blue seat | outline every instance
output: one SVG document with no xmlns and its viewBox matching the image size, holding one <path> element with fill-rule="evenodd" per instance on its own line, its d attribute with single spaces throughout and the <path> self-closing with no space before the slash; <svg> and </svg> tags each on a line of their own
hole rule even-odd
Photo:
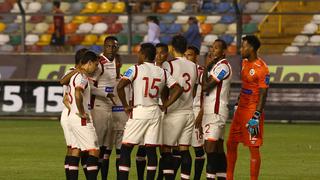
<svg viewBox="0 0 320 180">
<path fill-rule="evenodd" d="M 6 30 L 5 28 L 4 33 L 13 33 L 19 30 L 20 26 L 18 23 L 12 23 L 8 25 L 7 24 Z"/>
<path fill-rule="evenodd" d="M 319 47 L 315 47 L 314 52 L 314 54 L 319 55 L 320 55 L 320 47 L 318 46 Z"/>
<path fill-rule="evenodd" d="M 225 41 L 227 45 L 231 44 L 233 42 L 234 38 L 232 35 L 224 34 L 226 35 L 221 35 L 219 38 Z"/>
<path fill-rule="evenodd" d="M 161 17 L 161 22 L 166 23 L 172 23 L 176 20 L 176 16 L 168 14 Z"/>
<path fill-rule="evenodd" d="M 172 39 L 172 37 L 170 36 L 162 36 L 161 35 L 160 40 L 161 43 L 170 44 L 170 43 Z"/>
<path fill-rule="evenodd" d="M 217 6 L 216 11 L 219 13 L 229 12 L 227 11 L 232 8 L 232 5 L 230 3 L 224 2 L 220 2 L 222 3 L 217 3 Z"/>
<path fill-rule="evenodd" d="M 205 12 L 209 13 L 210 12 L 214 11 L 215 9 L 215 4 L 211 2 L 205 2 L 202 7 L 202 11 Z"/>
<path fill-rule="evenodd" d="M 175 34 L 180 33 L 182 29 L 182 25 L 180 24 L 173 24 L 168 28 L 167 33 L 171 34 Z"/>
<path fill-rule="evenodd" d="M 166 33 L 168 29 L 168 28 L 167 24 L 162 23 L 161 22 L 159 26 L 160 28 L 160 32 L 162 33 Z"/>
<path fill-rule="evenodd" d="M 90 50 L 96 53 L 96 54 L 100 54 L 103 50 L 104 49 L 100 46 L 96 45 L 92 45 L 89 49 Z"/>
<path fill-rule="evenodd" d="M 231 15 L 226 15 L 222 16 L 222 17 L 220 21 L 220 23 L 226 24 L 230 24 L 234 22 L 235 22 L 235 16 Z"/>
</svg>

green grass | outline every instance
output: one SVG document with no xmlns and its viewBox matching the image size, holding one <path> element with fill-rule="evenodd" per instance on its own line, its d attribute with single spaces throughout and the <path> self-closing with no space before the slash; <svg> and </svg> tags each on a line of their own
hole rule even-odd
<svg viewBox="0 0 320 180">
<path fill-rule="evenodd" d="M 63 164 L 65 152 L 65 148 L 62 130 L 58 121 L 30 121 L 8 120 L 1 120 L 0 125 L 0 179 L 13 180 L 23 179 L 42 180 L 64 179 L 64 175 Z M 320 125 L 292 124 L 265 124 L 265 140 L 262 149 L 262 164 L 260 174 L 260 179 L 265 180 L 308 180 L 319 179 L 320 175 Z M 240 144 L 236 170 L 235 175 L 236 180 L 245 180 L 249 179 L 249 151 Z M 135 179 L 135 162 L 132 163 L 131 179 Z M 115 170 L 115 166 L 111 165 L 110 179 L 114 179 Z M 84 179 L 81 171 L 79 179 Z M 115 163 L 113 155 L 111 163 Z"/>
</svg>

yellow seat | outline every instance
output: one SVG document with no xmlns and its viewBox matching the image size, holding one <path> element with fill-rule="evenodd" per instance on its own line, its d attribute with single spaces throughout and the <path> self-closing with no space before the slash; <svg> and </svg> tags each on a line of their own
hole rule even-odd
<svg viewBox="0 0 320 180">
<path fill-rule="evenodd" d="M 97 10 L 99 6 L 98 5 L 96 2 L 88 2 L 85 6 L 85 8 L 80 12 L 83 13 L 95 13 Z"/>
<path fill-rule="evenodd" d="M 111 11 L 113 13 L 123 13 L 125 10 L 125 3 L 123 2 L 118 2 L 114 4 L 114 6 Z"/>
<path fill-rule="evenodd" d="M 113 6 L 113 3 L 111 2 L 104 2 L 102 3 L 101 3 L 97 11 L 97 13 L 108 13 L 112 10 Z"/>
<path fill-rule="evenodd" d="M 6 24 L 5 24 L 1 22 L 0 23 L 0 32 L 3 32 L 6 28 Z"/>
<path fill-rule="evenodd" d="M 204 23 L 205 19 L 206 21 L 206 16 L 196 16 L 196 18 L 200 23 Z"/>
<path fill-rule="evenodd" d="M 104 35 L 100 35 L 98 41 L 97 40 L 96 45 L 100 45 L 100 46 L 104 45 L 104 42 L 105 38 L 109 36 L 108 34 L 102 34 Z"/>
<path fill-rule="evenodd" d="M 87 34 L 89 35 L 86 35 L 82 43 L 81 44 L 86 46 L 90 46 L 94 44 L 95 44 L 98 39 L 97 35 L 91 34 Z"/>
<path fill-rule="evenodd" d="M 42 34 L 40 37 L 40 39 L 36 44 L 40 46 L 44 46 L 49 45 L 51 41 L 51 36 L 52 38 L 51 34 Z"/>
<path fill-rule="evenodd" d="M 88 18 L 87 16 L 75 16 L 72 21 L 74 23 L 81 24 L 86 22 Z"/>
</svg>

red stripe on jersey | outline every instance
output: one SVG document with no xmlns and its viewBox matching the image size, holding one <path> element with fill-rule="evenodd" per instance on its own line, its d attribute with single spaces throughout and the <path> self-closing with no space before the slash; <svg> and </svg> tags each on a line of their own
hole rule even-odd
<svg viewBox="0 0 320 180">
<path fill-rule="evenodd" d="M 104 74 L 104 67 L 103 63 L 100 62 L 99 64 L 100 64 L 102 71 L 100 74 L 100 76 Z"/>
<path fill-rule="evenodd" d="M 220 102 L 220 96 L 222 88 L 223 81 L 220 81 L 217 86 L 216 97 L 215 105 L 214 109 L 214 113 L 217 114 L 219 114 Z"/>
<path fill-rule="evenodd" d="M 225 59 L 223 60 L 218 64 L 217 63 L 216 67 L 220 64 L 226 64 L 229 70 L 229 71 L 228 75 L 223 79 L 226 79 L 230 76 L 231 72 L 231 68 L 229 62 Z"/>
<path fill-rule="evenodd" d="M 168 62 L 170 66 L 170 71 L 171 69 L 170 74 L 171 76 L 173 73 L 174 68 L 173 67 L 172 63 L 173 59 L 172 61 L 168 61 Z"/>
<path fill-rule="evenodd" d="M 76 83 L 75 85 L 75 81 L 76 77 L 80 74 L 78 73 L 77 73 L 74 78 L 73 81 L 73 85 L 75 88 Z"/>
<path fill-rule="evenodd" d="M 134 107 L 134 89 L 133 84 L 131 84 L 132 90 L 132 95 L 131 106 Z M 129 116 L 132 120 L 133 117 L 133 111 L 131 111 L 131 114 Z"/>
<path fill-rule="evenodd" d="M 138 74 L 138 65 L 133 66 L 135 67 L 135 74 L 131 83 L 135 80 Z"/>
<path fill-rule="evenodd" d="M 106 57 L 102 54 L 104 53 L 101 53 L 100 56 L 99 62 L 103 64 L 108 63 L 106 62 L 110 62 L 110 60 Z"/>
<path fill-rule="evenodd" d="M 90 108 L 93 109 L 94 108 L 95 100 L 96 96 L 95 95 L 91 95 L 90 102 Z M 92 79 L 93 83 L 94 88 L 95 87 L 98 87 L 98 81 L 96 81 Z"/>
<path fill-rule="evenodd" d="M 165 70 L 163 69 L 165 77 L 165 84 L 167 84 L 167 75 Z"/>
</svg>

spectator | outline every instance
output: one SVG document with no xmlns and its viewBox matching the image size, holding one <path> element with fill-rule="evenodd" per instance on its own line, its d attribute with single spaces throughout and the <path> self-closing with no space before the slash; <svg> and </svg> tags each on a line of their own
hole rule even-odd
<svg viewBox="0 0 320 180">
<path fill-rule="evenodd" d="M 196 18 L 194 17 L 189 17 L 188 24 L 189 22 L 189 29 L 184 33 L 184 37 L 187 39 L 188 45 L 189 46 L 194 46 L 200 49 L 201 45 L 201 36 L 199 31 L 198 22 Z"/>
<path fill-rule="evenodd" d="M 54 32 L 52 36 L 51 45 L 52 45 L 56 47 L 56 51 L 63 52 L 64 50 L 63 48 L 65 40 L 64 23 L 64 18 L 62 10 L 60 8 L 60 1 L 54 1 L 53 4 L 53 11 L 54 15 L 53 16 Z"/>
<path fill-rule="evenodd" d="M 159 36 L 160 38 L 160 32 L 159 21 L 157 17 L 155 16 L 148 16 L 146 20 L 147 20 L 148 28 L 148 32 L 147 37 L 148 35 L 147 42 L 144 43 L 152 43 L 154 45 L 158 44 L 159 42 L 160 44 Z"/>
</svg>

